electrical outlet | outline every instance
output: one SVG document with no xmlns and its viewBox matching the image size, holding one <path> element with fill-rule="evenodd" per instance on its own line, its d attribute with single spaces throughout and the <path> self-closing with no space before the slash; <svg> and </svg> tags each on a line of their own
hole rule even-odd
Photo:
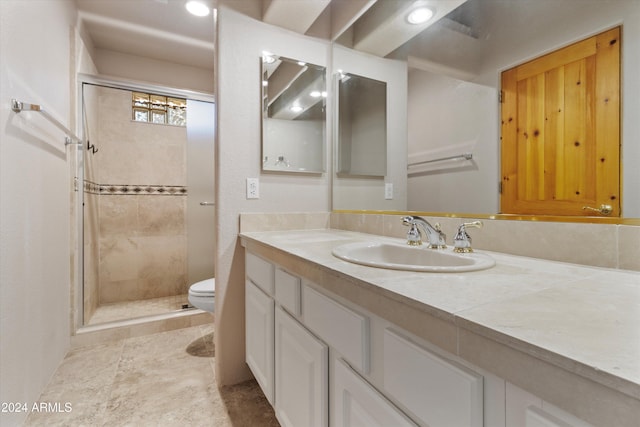
<svg viewBox="0 0 640 427">
<path fill-rule="evenodd" d="M 246 181 L 246 198 L 249 199 L 258 199 L 259 197 L 259 179 L 257 178 L 247 178 Z"/>
<path fill-rule="evenodd" d="M 394 199 L 393 198 L 393 184 L 391 183 L 385 183 L 385 199 L 388 200 Z"/>
</svg>

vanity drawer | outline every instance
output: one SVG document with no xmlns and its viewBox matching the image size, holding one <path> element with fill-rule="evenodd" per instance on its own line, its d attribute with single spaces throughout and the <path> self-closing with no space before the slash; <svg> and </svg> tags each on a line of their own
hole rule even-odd
<svg viewBox="0 0 640 427">
<path fill-rule="evenodd" d="M 301 279 L 288 273 L 281 269 L 277 268 L 275 271 L 275 299 L 290 313 L 296 316 L 300 316 L 301 310 Z"/>
<path fill-rule="evenodd" d="M 308 286 L 304 286 L 303 297 L 303 315 L 305 325 L 339 353 L 355 368 L 365 374 L 369 373 L 369 318 L 359 314 Z"/>
<path fill-rule="evenodd" d="M 255 255 L 247 251 L 245 261 L 245 270 L 247 278 L 252 282 L 259 287 L 269 295 L 274 295 L 274 266 L 270 263 Z"/>
<path fill-rule="evenodd" d="M 433 427 L 457 426 L 462 427 L 481 427 L 483 423 L 483 380 L 482 376 L 457 363 L 445 359 L 420 346 L 388 328 L 384 330 L 383 348 L 383 386 L 385 391 L 403 405 L 424 423 Z"/>
</svg>

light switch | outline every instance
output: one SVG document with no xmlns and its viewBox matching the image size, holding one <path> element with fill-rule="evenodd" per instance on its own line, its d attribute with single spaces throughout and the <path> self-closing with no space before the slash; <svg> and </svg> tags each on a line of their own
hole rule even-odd
<svg viewBox="0 0 640 427">
<path fill-rule="evenodd" d="M 393 198 L 393 184 L 391 183 L 385 183 L 385 199 L 388 200 L 394 199 Z"/>
</svg>

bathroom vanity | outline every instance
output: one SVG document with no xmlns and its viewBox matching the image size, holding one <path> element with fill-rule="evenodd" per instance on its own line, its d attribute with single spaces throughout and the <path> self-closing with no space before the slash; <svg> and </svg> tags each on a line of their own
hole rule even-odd
<svg viewBox="0 0 640 427">
<path fill-rule="evenodd" d="M 636 426 L 640 416 L 640 273 L 588 267 L 489 252 L 497 266 L 486 270 L 461 273 L 426 273 L 380 269 L 350 263 L 332 256 L 332 250 L 342 244 L 370 241 L 399 243 L 397 239 L 339 230 L 243 232 L 240 239 L 246 251 L 246 361 L 283 426 L 511 426 Z"/>
</svg>

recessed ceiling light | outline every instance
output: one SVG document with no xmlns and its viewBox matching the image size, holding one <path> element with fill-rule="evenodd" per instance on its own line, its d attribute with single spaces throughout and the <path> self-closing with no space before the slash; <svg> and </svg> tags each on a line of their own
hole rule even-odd
<svg viewBox="0 0 640 427">
<path fill-rule="evenodd" d="M 291 111 L 296 113 L 304 111 L 303 110 L 303 108 L 301 106 L 297 105 L 293 105 L 290 109 Z"/>
<path fill-rule="evenodd" d="M 319 91 L 312 91 L 310 94 L 311 97 L 317 98 L 322 96 L 322 93 Z"/>
<path fill-rule="evenodd" d="M 432 18 L 434 14 L 433 10 L 427 7 L 420 7 L 413 10 L 408 14 L 406 19 L 408 23 L 416 25 L 421 24 L 426 22 Z"/>
<path fill-rule="evenodd" d="M 185 5 L 186 9 L 192 14 L 196 16 L 203 17 L 207 16 L 211 13 L 209 6 L 202 1 L 196 0 L 189 0 Z"/>
</svg>

